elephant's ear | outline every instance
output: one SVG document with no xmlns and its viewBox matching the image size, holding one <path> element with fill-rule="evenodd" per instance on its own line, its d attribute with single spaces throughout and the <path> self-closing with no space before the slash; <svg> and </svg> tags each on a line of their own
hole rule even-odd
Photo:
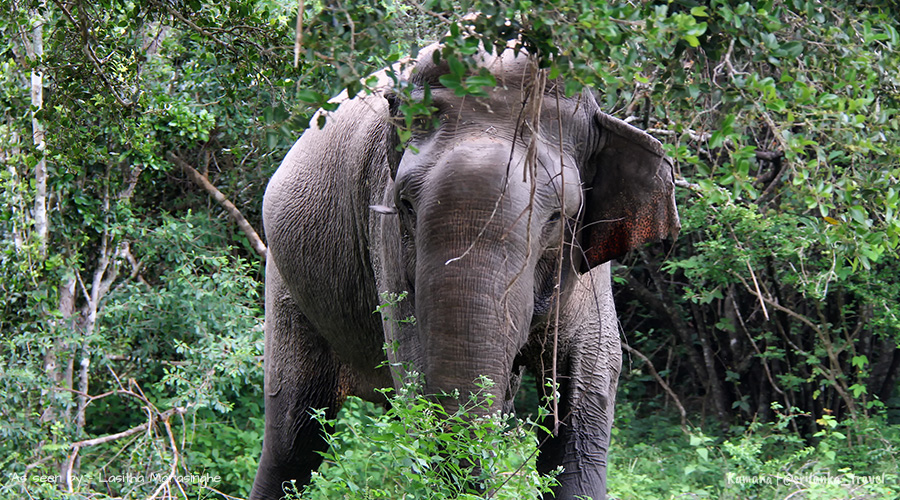
<svg viewBox="0 0 900 500">
<path fill-rule="evenodd" d="M 674 197 L 674 177 L 672 163 L 665 155 L 659 141 L 640 130 L 604 113 L 598 112 L 594 116 L 594 126 L 599 129 L 599 142 L 586 171 L 591 177 L 585 179 L 585 202 L 583 223 L 579 238 L 584 255 L 581 271 L 585 272 L 598 265 L 618 257 L 643 244 L 677 236 L 680 224 Z"/>
<path fill-rule="evenodd" d="M 397 124 L 403 119 L 399 110 L 401 102 L 400 98 L 392 89 L 384 90 L 382 95 L 388 104 L 387 129 L 385 144 L 386 149 L 385 153 L 390 172 L 391 180 L 395 179 L 402 156 L 401 143 L 397 128 Z"/>
</svg>

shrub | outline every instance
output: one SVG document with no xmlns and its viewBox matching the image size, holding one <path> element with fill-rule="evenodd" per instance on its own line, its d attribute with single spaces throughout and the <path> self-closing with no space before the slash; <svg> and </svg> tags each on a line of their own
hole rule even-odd
<svg viewBox="0 0 900 500">
<path fill-rule="evenodd" d="M 483 391 L 493 383 L 481 378 L 478 393 L 472 395 L 457 411 L 450 413 L 435 401 L 418 393 L 419 384 L 404 385 L 398 393 L 386 389 L 390 405 L 387 410 L 356 398 L 350 398 L 335 420 L 326 419 L 324 411 L 317 411 L 314 416 L 323 426 L 335 430 L 327 439 L 330 449 L 323 454 L 325 460 L 301 495 L 293 494 L 308 500 L 337 498 L 352 499 L 388 498 L 393 499 L 471 499 L 479 498 L 518 499 L 540 498 L 555 482 L 552 476 L 541 475 L 535 468 L 537 445 L 536 424 L 530 421 L 521 421 L 512 416 L 491 412 L 493 400 Z"/>
</svg>

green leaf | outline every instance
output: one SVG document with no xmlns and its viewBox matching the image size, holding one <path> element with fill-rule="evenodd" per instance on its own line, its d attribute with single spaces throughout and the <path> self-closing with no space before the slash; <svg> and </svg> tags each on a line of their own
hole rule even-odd
<svg viewBox="0 0 900 500">
<path fill-rule="evenodd" d="M 459 89 L 463 88 L 462 82 L 459 76 L 454 74 L 447 74 L 439 76 L 440 83 L 445 87 L 449 89 Z"/>
<path fill-rule="evenodd" d="M 452 57 L 447 60 L 451 74 L 459 80 L 465 75 L 466 71 L 466 67 L 461 60 L 455 57 Z"/>
<path fill-rule="evenodd" d="M 317 105 L 321 102 L 325 100 L 324 95 L 314 90 L 310 89 L 302 89 L 297 92 L 297 98 L 301 101 L 313 105 Z"/>
<path fill-rule="evenodd" d="M 492 87 L 496 85 L 496 78 L 488 72 L 484 74 L 471 76 L 466 79 L 466 87 Z"/>
</svg>

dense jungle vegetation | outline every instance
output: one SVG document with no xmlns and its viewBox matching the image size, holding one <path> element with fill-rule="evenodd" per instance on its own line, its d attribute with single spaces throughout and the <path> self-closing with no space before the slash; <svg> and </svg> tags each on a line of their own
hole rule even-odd
<svg viewBox="0 0 900 500">
<path fill-rule="evenodd" d="M 682 232 L 675 245 L 645 247 L 614 264 L 614 280 L 625 351 L 609 470 L 610 496 L 622 499 L 717 498 L 900 498 L 900 311 L 900 5 L 896 1 L 802 0 L 651 0 L 610 3 L 591 0 L 388 0 L 301 2 L 282 0 L 95 0 L 2 0 L 0 17 L 0 395 L 0 498 L 246 498 L 262 444 L 263 241 L 260 207 L 266 182 L 315 109 L 344 88 L 357 92 L 366 75 L 444 37 L 446 57 L 464 62 L 449 80 L 462 93 L 477 93 L 484 80 L 463 70 L 474 47 L 518 39 L 570 93 L 590 85 L 607 112 L 655 135 L 676 163 Z M 304 498 L 463 498 L 431 452 L 451 439 L 428 422 L 441 410 L 404 389 L 388 411 L 351 399 L 342 413 L 327 462 Z M 524 413 L 521 422 L 487 419 L 447 454 L 468 460 L 484 449 L 481 473 L 494 475 L 497 498 L 535 498 L 548 482 L 533 472 L 534 435 Z M 467 31 L 453 24 L 466 11 L 483 12 Z M 397 417 L 413 424 L 400 432 Z"/>
</svg>

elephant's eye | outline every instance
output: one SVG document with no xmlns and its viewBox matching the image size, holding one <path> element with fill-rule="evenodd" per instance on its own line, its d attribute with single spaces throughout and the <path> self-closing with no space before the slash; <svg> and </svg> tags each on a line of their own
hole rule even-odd
<svg viewBox="0 0 900 500">
<path fill-rule="evenodd" d="M 549 244 L 551 242 L 558 241 L 561 227 L 560 221 L 562 217 L 561 211 L 553 211 L 542 229 L 542 237 L 545 243 Z"/>
<path fill-rule="evenodd" d="M 398 205 L 397 203 L 401 230 L 404 237 L 410 239 L 413 237 L 416 225 L 416 214 L 415 209 L 411 201 L 406 198 L 400 198 Z"/>
<path fill-rule="evenodd" d="M 414 216 L 415 214 L 415 210 L 412 204 L 409 200 L 405 198 L 401 198 L 400 203 L 400 208 L 409 215 Z"/>
</svg>

